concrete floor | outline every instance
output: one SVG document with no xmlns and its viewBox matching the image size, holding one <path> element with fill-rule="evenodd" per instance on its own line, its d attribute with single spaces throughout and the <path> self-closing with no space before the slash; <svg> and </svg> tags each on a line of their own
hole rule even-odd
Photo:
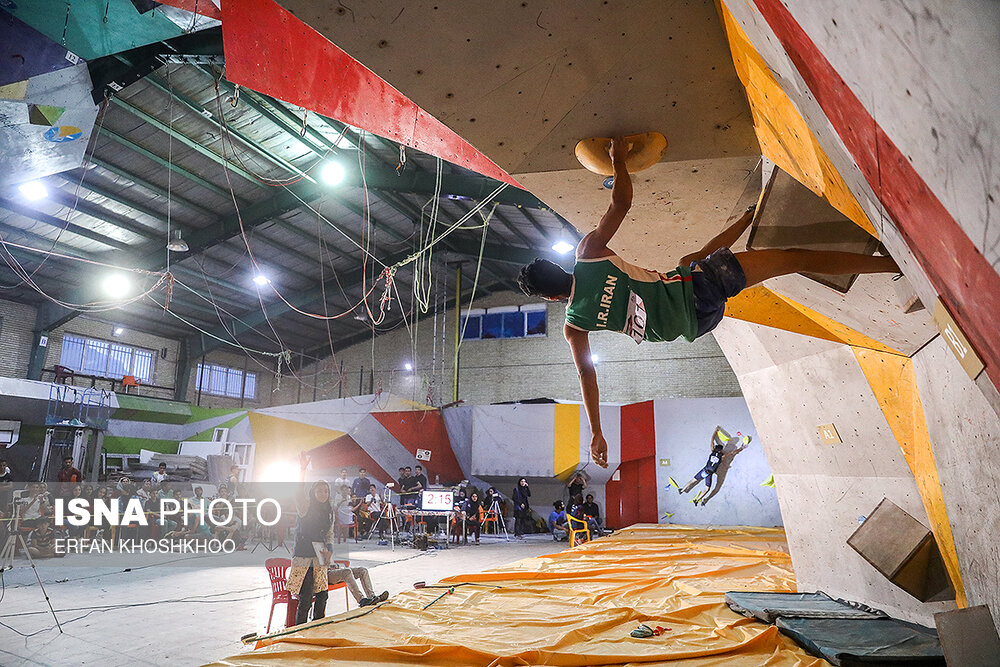
<svg viewBox="0 0 1000 667">
<path fill-rule="evenodd" d="M 63 559 L 37 561 L 38 571 L 64 630 L 58 633 L 31 569 L 23 559 L 2 576 L 5 586 L 0 608 L 0 638 L 0 665 L 199 665 L 247 650 L 238 639 L 249 632 L 264 632 L 271 595 L 264 562 L 268 557 L 289 557 L 280 547 L 274 554 L 261 549 L 224 556 L 164 557 L 126 572 L 120 565 L 109 566 L 106 556 L 96 554 L 67 556 Z M 352 564 L 369 567 L 376 591 L 388 590 L 392 596 L 421 580 L 431 583 L 449 575 L 477 572 L 518 560 L 566 549 L 566 542 L 554 543 L 549 535 L 535 535 L 517 542 L 483 536 L 483 545 L 420 552 L 400 547 L 393 550 L 372 544 L 349 545 Z M 336 590 L 328 603 L 328 617 L 344 611 L 344 595 Z M 284 619 L 284 605 L 276 607 L 273 631 Z"/>
</svg>

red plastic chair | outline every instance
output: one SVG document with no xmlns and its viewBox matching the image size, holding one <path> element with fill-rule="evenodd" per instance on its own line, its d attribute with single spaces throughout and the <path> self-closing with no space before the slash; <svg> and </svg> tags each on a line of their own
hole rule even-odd
<svg viewBox="0 0 1000 667">
<path fill-rule="evenodd" d="M 274 607 L 278 604 L 283 603 L 287 605 L 286 610 L 286 626 L 287 622 L 288 613 L 291 609 L 293 597 L 286 587 L 287 577 L 287 571 L 290 567 L 291 563 L 290 559 L 284 558 L 273 558 L 265 560 L 265 566 L 269 575 L 272 592 L 272 599 L 267 628 L 269 634 L 272 621 Z"/>
<path fill-rule="evenodd" d="M 286 558 L 273 558 L 265 561 L 265 566 L 269 575 L 272 591 L 272 601 L 266 633 L 269 633 L 272 621 L 274 606 L 282 603 L 286 604 L 286 628 L 295 625 L 298 602 L 298 596 L 288 591 L 286 587 L 287 577 L 287 572 L 291 565 L 291 561 Z M 338 582 L 328 585 L 328 591 L 333 591 L 339 589 L 344 589 L 345 597 L 345 610 L 349 610 L 349 595 L 346 583 Z M 350 560 L 335 560 L 334 562 L 345 568 L 350 568 Z"/>
</svg>

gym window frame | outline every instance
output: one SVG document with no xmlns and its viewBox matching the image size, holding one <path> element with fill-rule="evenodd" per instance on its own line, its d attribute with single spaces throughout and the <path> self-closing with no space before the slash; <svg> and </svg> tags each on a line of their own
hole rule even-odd
<svg viewBox="0 0 1000 667">
<path fill-rule="evenodd" d="M 461 315 L 460 327 L 463 332 L 463 340 L 487 340 L 547 337 L 547 304 L 526 304 L 518 306 L 505 306 L 481 309 L 473 309 Z"/>
</svg>

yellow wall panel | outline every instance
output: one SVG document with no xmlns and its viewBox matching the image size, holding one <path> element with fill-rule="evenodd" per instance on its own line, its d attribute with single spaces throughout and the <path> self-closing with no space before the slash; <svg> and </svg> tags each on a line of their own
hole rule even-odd
<svg viewBox="0 0 1000 667">
<path fill-rule="evenodd" d="M 256 444 L 254 458 L 255 475 L 259 476 L 275 463 L 294 462 L 297 466 L 299 454 L 326 443 L 345 434 L 344 432 L 291 421 L 251 411 L 248 415 L 254 440 Z"/>
<path fill-rule="evenodd" d="M 912 360 L 904 356 L 882 353 L 873 350 L 854 348 L 854 353 L 896 438 L 912 471 L 934 535 L 955 588 L 957 604 L 962 608 L 967 604 L 953 537 L 930 439 L 912 365 Z"/>
<path fill-rule="evenodd" d="M 726 302 L 725 316 L 780 329 L 794 333 L 892 354 L 901 353 L 863 334 L 785 296 L 777 293 L 761 285 L 757 285 L 746 289 Z"/>
<path fill-rule="evenodd" d="M 576 469 L 580 461 L 580 405 L 556 404 L 554 420 L 554 476 L 566 479 L 572 471 Z"/>
<path fill-rule="evenodd" d="M 798 110 L 782 89 L 769 68 L 725 5 L 720 2 L 719 7 L 737 73 L 746 90 L 762 154 L 876 238 L 878 233 L 821 147 Z"/>
</svg>

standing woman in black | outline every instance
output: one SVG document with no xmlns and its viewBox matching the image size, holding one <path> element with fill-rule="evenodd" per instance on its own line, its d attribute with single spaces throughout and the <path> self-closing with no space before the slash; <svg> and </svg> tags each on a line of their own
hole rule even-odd
<svg viewBox="0 0 1000 667">
<path fill-rule="evenodd" d="M 530 525 L 530 500 L 531 492 L 526 479 L 522 477 L 519 480 L 512 494 L 512 499 L 514 507 L 515 525 L 515 537 L 521 537 L 526 532 L 525 527 Z"/>
<path fill-rule="evenodd" d="M 297 499 L 298 515 L 295 531 L 295 539 L 291 565 L 286 586 L 289 591 L 297 595 L 299 600 L 296 616 L 296 625 L 307 622 L 310 608 L 313 607 L 313 620 L 324 618 L 328 593 L 327 572 L 333 548 L 334 534 L 334 515 L 330 500 L 330 486 L 324 479 L 313 483 L 307 496 L 301 496 Z M 313 545 L 314 541 L 324 545 L 320 554 L 326 562 L 321 562 Z"/>
</svg>

